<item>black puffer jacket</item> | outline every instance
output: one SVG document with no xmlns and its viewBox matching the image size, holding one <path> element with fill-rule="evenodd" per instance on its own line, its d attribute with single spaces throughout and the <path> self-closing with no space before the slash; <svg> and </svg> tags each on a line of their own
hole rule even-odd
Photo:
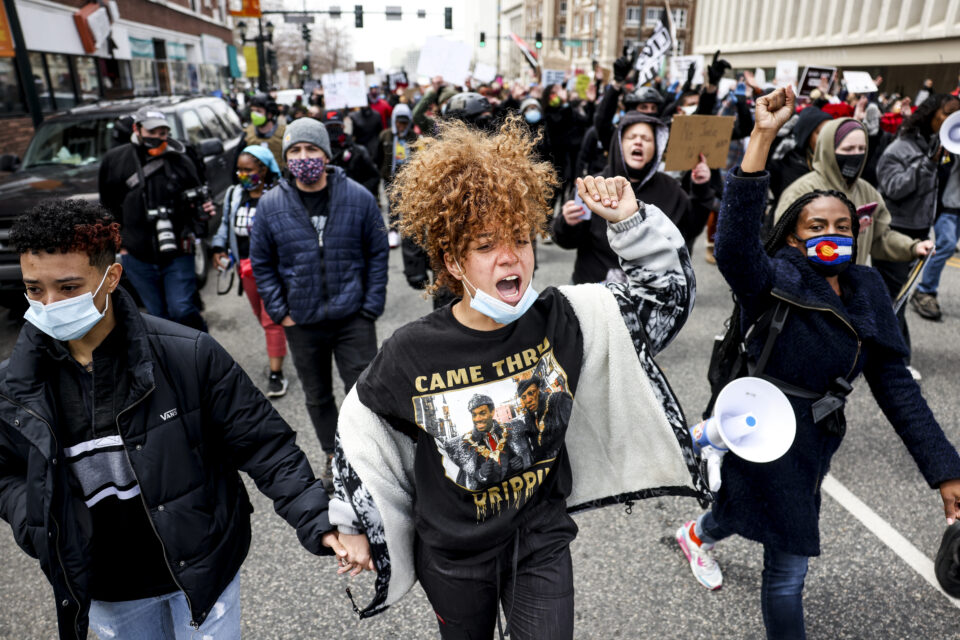
<svg viewBox="0 0 960 640">
<path fill-rule="evenodd" d="M 237 469 L 248 472 L 262 492 L 274 501 L 276 510 L 297 532 L 301 543 L 314 554 L 324 553 L 320 538 L 328 530 L 327 497 L 303 453 L 295 444 L 295 434 L 229 355 L 209 335 L 164 320 L 140 314 L 129 295 L 120 288 L 112 296 L 116 317 L 127 333 L 130 387 L 124 409 L 117 414 L 117 425 L 141 491 L 143 504 L 162 545 L 172 576 L 186 596 L 196 625 L 201 624 L 221 593 L 240 568 L 250 545 L 252 508 Z M 22 330 L 10 359 L 0 365 L 0 516 L 10 524 L 15 540 L 26 553 L 38 559 L 54 590 L 61 638 L 82 639 L 87 635 L 89 604 L 89 511 L 71 491 L 72 475 L 63 461 L 62 437 L 58 439 L 55 400 L 44 372 L 51 370 L 45 335 L 28 323 Z"/>
</svg>

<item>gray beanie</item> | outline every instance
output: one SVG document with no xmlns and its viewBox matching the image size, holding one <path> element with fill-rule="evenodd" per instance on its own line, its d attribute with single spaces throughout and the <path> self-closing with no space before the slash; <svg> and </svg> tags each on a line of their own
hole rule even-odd
<svg viewBox="0 0 960 640">
<path fill-rule="evenodd" d="M 324 125 L 317 120 L 307 117 L 296 119 L 286 126 L 282 144 L 282 155 L 285 161 L 288 149 L 296 143 L 305 142 L 310 143 L 322 149 L 326 154 L 328 159 L 333 159 L 329 137 Z"/>
</svg>

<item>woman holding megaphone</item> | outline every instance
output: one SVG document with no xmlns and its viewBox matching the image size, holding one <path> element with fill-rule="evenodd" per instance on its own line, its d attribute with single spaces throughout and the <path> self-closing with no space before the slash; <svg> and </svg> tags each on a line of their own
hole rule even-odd
<svg viewBox="0 0 960 640">
<path fill-rule="evenodd" d="M 854 205 L 839 191 L 811 191 L 791 203 L 764 243 L 758 236 L 770 177 L 764 169 L 768 153 L 779 129 L 794 113 L 793 89 L 787 87 L 757 100 L 755 126 L 740 168 L 728 175 L 716 236 L 716 263 L 738 299 L 730 326 L 735 338 L 724 343 L 738 349 L 747 328 L 768 323 L 772 308 L 787 308 L 787 319 L 762 370 L 750 372 L 776 384 L 788 397 L 796 416 L 796 437 L 787 453 L 773 462 L 758 464 L 730 454 L 724 457 L 721 469 L 722 483 L 712 510 L 680 527 L 676 537 L 700 583 L 714 590 L 722 585 L 722 573 L 709 553 L 716 542 L 735 533 L 764 545 L 761 606 L 768 638 L 805 638 L 801 595 L 809 557 L 819 555 L 820 484 L 845 433 L 844 402 L 853 382 L 862 372 L 879 404 L 932 488 L 940 489 L 948 524 L 960 517 L 960 457 L 944 435 L 903 361 L 906 350 L 884 283 L 875 269 L 856 265 L 858 222 Z M 744 341 L 748 357 L 755 362 L 765 344 L 765 331 L 755 331 Z"/>
</svg>

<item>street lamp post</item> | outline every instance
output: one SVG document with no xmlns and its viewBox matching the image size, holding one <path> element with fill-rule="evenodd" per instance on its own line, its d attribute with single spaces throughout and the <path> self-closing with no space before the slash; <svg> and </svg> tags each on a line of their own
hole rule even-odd
<svg viewBox="0 0 960 640">
<path fill-rule="evenodd" d="M 243 43 L 252 42 L 256 44 L 258 61 L 258 87 L 261 92 L 267 92 L 269 88 L 267 76 L 265 54 L 265 43 L 272 43 L 272 39 L 274 28 L 273 23 L 268 21 L 266 25 L 266 33 L 264 33 L 264 26 L 261 18 L 258 18 L 258 35 L 248 38 L 246 36 L 246 31 L 247 27 L 245 22 L 238 22 L 237 27 L 240 37 Z"/>
</svg>

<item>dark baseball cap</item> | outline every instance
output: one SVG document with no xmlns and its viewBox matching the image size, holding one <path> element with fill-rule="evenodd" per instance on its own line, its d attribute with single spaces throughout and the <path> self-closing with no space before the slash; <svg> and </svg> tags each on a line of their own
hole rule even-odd
<svg viewBox="0 0 960 640">
<path fill-rule="evenodd" d="M 134 119 L 135 123 L 139 124 L 146 129 L 154 129 L 160 127 L 171 127 L 163 113 L 154 107 L 143 107 L 134 114 Z"/>
</svg>

